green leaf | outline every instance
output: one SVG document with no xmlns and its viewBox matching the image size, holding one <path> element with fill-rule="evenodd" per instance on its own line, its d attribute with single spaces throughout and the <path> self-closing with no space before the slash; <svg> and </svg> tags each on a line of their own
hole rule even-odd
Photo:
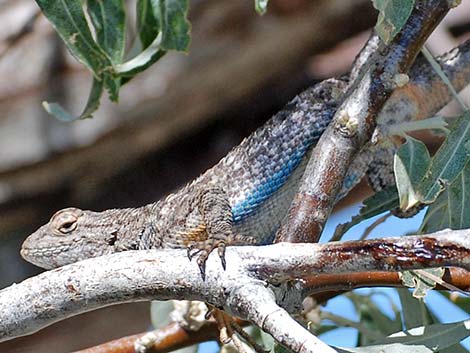
<svg viewBox="0 0 470 353">
<path fill-rule="evenodd" d="M 391 186 L 378 192 L 364 201 L 358 215 L 353 216 L 349 222 L 338 225 L 335 231 L 334 235 L 330 241 L 335 241 L 340 240 L 343 235 L 350 229 L 364 220 L 371 218 L 382 213 L 398 207 L 399 203 L 399 198 L 397 190 L 395 186 Z"/>
<path fill-rule="evenodd" d="M 385 336 L 397 330 L 401 329 L 401 323 L 399 318 L 391 319 L 378 308 L 376 304 L 371 301 L 371 302 L 366 305 L 362 305 L 359 312 L 360 316 L 360 322 L 365 326 L 371 330 L 375 330 Z M 371 337 L 366 337 L 363 333 L 362 343 L 367 342 L 371 342 Z"/>
<path fill-rule="evenodd" d="M 469 110 L 466 104 L 463 100 L 459 95 L 457 91 L 445 73 L 439 63 L 434 57 L 430 51 L 424 45 L 421 50 L 421 51 L 424 56 L 430 64 L 433 69 L 440 78 L 446 85 L 450 91 L 453 97 L 460 106 L 463 111 Z"/>
<path fill-rule="evenodd" d="M 59 120 L 67 122 L 73 121 L 78 119 L 82 119 L 91 118 L 93 113 L 98 109 L 101 95 L 103 90 L 103 83 L 93 78 L 93 83 L 88 99 L 87 103 L 83 112 L 79 116 L 75 116 L 69 113 L 65 110 L 57 103 L 53 103 L 43 102 L 43 106 L 47 112 L 55 117 Z"/>
<path fill-rule="evenodd" d="M 430 233 L 450 227 L 450 221 L 448 211 L 448 193 L 446 189 L 438 198 L 434 203 L 429 206 L 427 210 L 419 231 L 420 234 Z"/>
<path fill-rule="evenodd" d="M 74 57 L 90 69 L 98 80 L 101 80 L 103 71 L 108 71 L 112 66 L 111 60 L 100 46 L 94 40 L 91 33 L 83 11 L 81 0 L 36 0 L 43 13 L 47 17 L 63 40 Z"/>
<path fill-rule="evenodd" d="M 448 190 L 448 210 L 450 222 L 450 228 L 456 230 L 470 228 L 470 162 L 468 162 L 463 170 L 457 178 L 453 181 Z"/>
<path fill-rule="evenodd" d="M 433 351 L 441 350 L 458 343 L 470 335 L 470 320 L 465 320 L 463 321 L 447 324 L 435 324 L 423 326 L 396 333 L 388 337 L 381 342 L 381 344 L 401 343 L 403 344 L 422 345 L 427 347 Z"/>
<path fill-rule="evenodd" d="M 462 170 L 468 161 L 468 152 L 465 146 L 470 140 L 470 112 L 465 112 L 458 120 L 451 130 L 450 134 L 443 143 L 432 159 L 430 167 L 419 186 L 418 191 L 418 195 L 421 201 L 425 203 L 430 203 L 434 202 L 445 186 L 452 182 Z"/>
<path fill-rule="evenodd" d="M 188 7 L 188 0 L 162 0 L 158 1 L 151 1 L 154 4 L 154 13 L 161 24 L 162 32 L 162 37 L 161 48 L 164 50 L 170 50 L 187 51 L 190 42 L 190 38 L 189 34 L 190 30 L 190 24 L 187 19 Z M 155 5 L 159 4 L 157 9 Z"/>
<path fill-rule="evenodd" d="M 190 38 L 189 33 L 190 29 L 190 25 L 187 19 L 188 4 L 187 0 L 140 0 L 137 5 L 139 34 L 143 45 L 146 49 L 136 56 L 128 61 L 117 66 L 116 71 L 122 76 L 129 78 L 144 70 L 160 59 L 168 50 L 173 50 L 186 51 L 189 45 Z"/>
<path fill-rule="evenodd" d="M 401 330 L 401 324 L 400 317 L 396 316 L 395 319 L 391 319 L 380 310 L 376 303 L 372 300 L 370 296 L 364 296 L 353 293 L 349 293 L 345 296 L 351 300 L 359 315 L 361 324 L 370 331 L 375 333 L 374 336 L 361 333 L 360 340 L 361 345 L 369 343 L 377 338 L 381 336 L 384 337 L 394 332 Z"/>
<path fill-rule="evenodd" d="M 384 345 L 380 345 L 368 346 L 353 348 L 342 348 L 334 347 L 340 353 L 431 353 L 436 352 L 422 345 L 416 346 L 417 345 L 394 344 L 388 344 Z"/>
<path fill-rule="evenodd" d="M 463 229 L 470 228 L 470 162 L 468 162 L 463 170 L 447 189 L 443 192 L 433 204 L 429 206 L 420 229 L 420 233 L 429 233 L 441 230 L 446 228 L 457 229 Z"/>
<path fill-rule="evenodd" d="M 321 325 L 313 330 L 312 330 L 316 336 L 329 332 L 335 330 L 339 328 L 337 325 Z"/>
<path fill-rule="evenodd" d="M 265 347 L 268 352 L 272 352 L 273 351 L 275 346 L 277 343 L 271 335 L 267 333 L 262 330 L 260 330 L 260 336 L 262 345 Z"/>
<path fill-rule="evenodd" d="M 440 350 L 439 353 L 468 353 L 468 350 L 464 348 L 465 347 L 461 344 L 455 344 Z"/>
<path fill-rule="evenodd" d="M 113 64 L 121 63 L 124 54 L 125 46 L 125 23 L 126 19 L 125 15 L 124 4 L 122 0 L 87 0 L 87 9 L 95 29 L 96 37 L 98 43 L 105 52 L 107 53 Z"/>
<path fill-rule="evenodd" d="M 111 100 L 117 101 L 120 87 L 138 73 L 144 70 L 157 61 L 169 50 L 187 51 L 190 39 L 190 24 L 187 19 L 188 5 L 188 0 L 138 0 L 137 7 L 138 30 L 141 41 L 145 49 L 131 60 L 123 63 L 125 47 L 126 20 L 124 4 L 124 0 L 86 0 L 87 10 L 97 39 L 94 39 L 83 9 L 83 0 L 36 0 L 39 6 L 64 41 L 67 47 L 76 58 L 92 71 L 95 79 L 88 101 L 83 113 L 78 117 L 69 113 L 56 103 L 44 103 L 46 110 L 61 120 L 68 121 L 91 116 L 98 106 L 100 97 L 104 88 L 108 91 Z"/>
<path fill-rule="evenodd" d="M 260 15 L 264 15 L 266 13 L 268 4 L 268 0 L 255 0 L 255 8 L 256 12 Z"/>
<path fill-rule="evenodd" d="M 91 117 L 93 112 L 98 108 L 101 95 L 104 87 L 109 91 L 111 100 L 117 100 L 120 82 L 113 74 L 113 64 L 108 54 L 99 44 L 94 41 L 83 11 L 81 0 L 59 0 L 55 1 L 37 0 L 38 4 L 45 15 L 50 20 L 72 54 L 75 57 L 92 71 L 94 75 L 93 85 L 84 111 L 77 117 L 67 112 L 58 103 L 43 103 L 46 111 L 63 121 L 69 121 Z M 110 33 L 109 24 L 103 24 L 96 29 L 97 38 L 107 45 L 112 45 L 109 49 L 109 53 L 117 57 L 117 46 L 124 45 L 119 38 L 109 39 L 109 36 L 117 36 L 117 29 Z M 101 20 L 99 15 L 103 10 L 96 2 L 90 2 L 91 7 L 92 21 L 97 26 Z M 112 5 L 107 5 L 106 10 Z"/>
<path fill-rule="evenodd" d="M 159 21 L 159 17 L 155 16 L 154 9 L 159 10 L 158 4 L 158 0 L 138 0 L 137 5 L 137 27 L 139 35 L 143 48 L 146 48 L 151 45 L 160 32 L 161 30 L 161 25 Z"/>
<path fill-rule="evenodd" d="M 402 308 L 402 313 L 404 325 L 406 329 L 409 329 L 425 325 L 432 323 L 431 319 L 425 306 L 422 299 L 420 300 L 413 296 L 408 289 L 404 288 L 398 288 L 397 291 L 399 295 Z"/>
<path fill-rule="evenodd" d="M 107 54 L 111 60 L 113 66 L 121 62 L 124 54 L 125 46 L 125 14 L 124 5 L 122 0 L 88 0 L 87 5 L 87 9 L 95 29 L 96 37 L 98 43 Z M 111 101 L 117 101 L 121 84 L 120 78 L 115 75 L 113 67 L 109 67 L 108 70 L 103 72 L 103 80 L 105 88 L 108 90 Z"/>
<path fill-rule="evenodd" d="M 411 137 L 407 136 L 406 143 L 401 146 L 395 155 L 394 162 L 394 169 L 396 182 L 400 200 L 400 209 L 407 210 L 419 203 L 419 200 L 415 190 L 424 176 L 430 164 L 431 159 L 428 151 L 424 143 Z"/>
<path fill-rule="evenodd" d="M 273 353 L 294 353 L 291 351 L 287 348 L 278 343 L 277 342 L 274 346 Z"/>
<path fill-rule="evenodd" d="M 376 31 L 385 43 L 388 44 L 403 27 L 410 15 L 414 6 L 414 0 L 372 0 L 373 5 L 379 12 L 379 14 L 376 26 Z"/>
<path fill-rule="evenodd" d="M 161 58 L 166 52 L 160 49 L 161 35 L 159 35 L 150 46 L 149 46 L 143 51 L 135 57 L 124 63 L 116 66 L 116 72 L 122 76 L 131 78 L 138 73 L 143 71 Z"/>
<path fill-rule="evenodd" d="M 431 312 L 423 301 L 412 296 L 409 290 L 404 288 L 397 288 L 402 306 L 402 310 L 405 326 L 406 329 L 438 323 L 439 321 Z M 440 350 L 440 353 L 469 353 L 459 342 L 446 348 Z M 439 293 L 448 298 L 448 293 L 440 290 Z M 457 298 L 463 298 L 462 296 Z M 470 299 L 466 297 L 465 299 Z"/>
<path fill-rule="evenodd" d="M 188 0 L 139 0 L 137 6 L 139 34 L 144 48 L 152 44 L 161 32 L 160 50 L 168 50 L 187 51 L 190 40 L 190 24 L 187 18 L 188 8 Z"/>
<path fill-rule="evenodd" d="M 441 116 L 435 116 L 430 118 L 419 120 L 410 121 L 406 121 L 393 125 L 389 127 L 389 135 L 394 135 L 407 136 L 406 133 L 422 130 L 432 130 L 433 135 L 442 136 L 444 135 L 444 138 L 450 132 L 448 128 L 448 124 L 446 120 Z"/>
<path fill-rule="evenodd" d="M 416 298 L 422 298 L 426 295 L 428 290 L 435 288 L 436 284 L 436 281 L 429 277 L 434 276 L 441 279 L 444 274 L 444 268 L 434 268 L 430 269 L 415 271 L 405 271 L 401 273 L 401 280 L 404 285 L 410 288 L 414 288 L 413 295 Z M 430 273 L 432 276 L 426 276 L 426 273 Z"/>
</svg>

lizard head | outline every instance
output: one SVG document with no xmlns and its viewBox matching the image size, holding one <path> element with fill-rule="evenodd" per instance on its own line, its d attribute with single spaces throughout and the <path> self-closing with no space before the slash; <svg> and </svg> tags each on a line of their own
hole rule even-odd
<svg viewBox="0 0 470 353">
<path fill-rule="evenodd" d="M 48 223 L 41 227 L 27 238 L 22 245 L 21 254 L 24 259 L 40 267 L 47 269 L 54 268 L 85 259 L 111 253 L 116 251 L 114 247 L 120 226 L 119 210 L 112 210 L 101 212 L 95 212 L 83 210 L 76 208 L 67 208 L 59 211 L 54 214 Z M 114 216 L 110 213 L 114 212 Z"/>
</svg>

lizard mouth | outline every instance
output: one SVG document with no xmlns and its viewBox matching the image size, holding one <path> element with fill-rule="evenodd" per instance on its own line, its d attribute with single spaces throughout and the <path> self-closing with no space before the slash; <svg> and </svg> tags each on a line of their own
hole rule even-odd
<svg viewBox="0 0 470 353">
<path fill-rule="evenodd" d="M 65 245 L 61 246 L 51 247 L 46 248 L 30 247 L 25 242 L 21 248 L 20 253 L 23 259 L 35 265 L 45 269 L 50 269 L 54 268 L 70 263 L 70 261 L 64 262 L 60 260 L 64 260 L 60 255 L 67 252 L 70 247 Z"/>
</svg>

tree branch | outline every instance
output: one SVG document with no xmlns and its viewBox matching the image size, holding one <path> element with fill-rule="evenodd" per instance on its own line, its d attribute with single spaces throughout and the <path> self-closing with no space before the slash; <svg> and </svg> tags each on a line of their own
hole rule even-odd
<svg viewBox="0 0 470 353">
<path fill-rule="evenodd" d="M 367 68 L 357 79 L 342 105 L 338 109 L 332 122 L 320 139 L 311 156 L 298 192 L 291 205 L 287 219 L 276 236 L 276 242 L 284 241 L 293 242 L 317 242 L 338 195 L 351 162 L 360 150 L 371 138 L 377 123 L 377 116 L 395 88 L 399 85 L 396 81 L 397 75 L 407 73 L 428 36 L 449 10 L 450 3 L 445 0 L 423 0 L 417 2 L 406 24 L 388 46 L 380 41 L 376 53 L 368 57 L 365 64 Z"/>
<path fill-rule="evenodd" d="M 399 271 L 432 267 L 453 266 L 470 269 L 470 230 L 451 231 L 447 230 L 429 235 L 324 244 L 291 244 L 287 243 L 253 247 L 230 247 L 226 252 L 227 270 L 223 270 L 216 253 L 209 257 L 207 264 L 206 280 L 202 282 L 197 265 L 188 261 L 185 250 L 169 250 L 129 251 L 91 259 L 46 272 L 0 291 L 0 341 L 31 333 L 55 322 L 83 312 L 118 303 L 148 300 L 184 299 L 205 301 L 255 323 L 291 349 L 305 349 L 310 352 L 318 343 L 315 339 L 305 341 L 306 334 L 303 329 L 293 330 L 286 318 L 287 313 L 275 303 L 280 301 L 283 307 L 299 307 L 302 298 L 286 295 L 286 291 L 279 290 L 279 284 L 288 281 L 310 277 L 314 274 L 349 273 L 369 271 Z M 289 332 L 292 336 L 288 338 L 282 336 L 282 332 Z M 309 342 L 305 347 L 302 342 Z"/>
<path fill-rule="evenodd" d="M 403 285 L 398 272 L 357 272 L 359 273 L 314 275 L 303 279 L 304 284 L 303 293 L 308 295 L 312 295 L 317 303 L 322 303 L 346 291 L 357 288 L 374 286 L 393 287 L 402 287 Z M 148 353 L 164 353 L 210 340 L 218 339 L 219 333 L 217 326 L 214 322 L 208 321 L 204 328 L 197 331 L 189 331 L 177 323 L 173 322 L 163 328 L 152 331 L 158 338 Z M 148 333 L 144 332 L 139 334 L 124 337 L 79 351 L 72 353 L 134 353 L 134 342 Z M 458 268 L 447 268 L 443 278 L 444 281 L 464 291 L 470 291 L 470 276 L 468 271 Z M 239 320 L 237 323 L 242 326 L 248 325 L 248 322 Z M 437 284 L 436 289 L 447 289 Z"/>
<path fill-rule="evenodd" d="M 169 352 L 195 344 L 218 338 L 219 333 L 215 322 L 208 322 L 204 327 L 197 331 L 189 331 L 182 327 L 177 323 L 173 322 L 163 328 L 153 331 L 158 338 L 147 353 L 164 353 Z M 135 341 L 139 339 L 147 333 L 142 333 L 117 339 L 94 347 L 74 352 L 72 353 L 135 353 L 134 346 Z"/>
<path fill-rule="evenodd" d="M 323 297 L 327 292 L 335 293 L 335 295 L 358 288 L 367 287 L 404 287 L 398 272 L 379 272 L 365 272 L 334 274 L 328 274 L 314 275 L 304 279 L 304 295 L 313 295 L 317 300 L 324 301 Z M 443 277 L 443 281 L 464 291 L 470 291 L 470 274 L 466 269 L 454 268 L 447 268 Z M 447 290 L 448 289 L 438 284 L 435 289 Z"/>
</svg>

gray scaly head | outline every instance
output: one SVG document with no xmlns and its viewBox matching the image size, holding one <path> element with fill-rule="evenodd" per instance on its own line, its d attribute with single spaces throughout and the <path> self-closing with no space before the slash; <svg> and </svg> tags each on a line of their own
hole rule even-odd
<svg viewBox="0 0 470 353">
<path fill-rule="evenodd" d="M 143 219 L 146 212 L 142 209 L 114 209 L 98 212 L 83 210 L 76 208 L 66 208 L 55 213 L 47 224 L 41 227 L 27 238 L 22 245 L 21 254 L 24 259 L 40 267 L 47 269 L 54 268 L 86 259 L 125 250 L 134 249 L 138 247 L 135 241 L 139 236 L 129 238 L 129 234 L 134 234 L 142 230 Z"/>
</svg>

